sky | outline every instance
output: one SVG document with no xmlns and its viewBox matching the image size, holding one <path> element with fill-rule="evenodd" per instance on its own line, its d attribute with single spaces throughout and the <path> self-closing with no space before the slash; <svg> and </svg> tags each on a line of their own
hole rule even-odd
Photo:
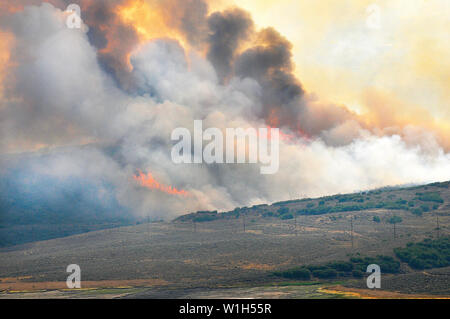
<svg viewBox="0 0 450 319">
<path fill-rule="evenodd" d="M 345 105 L 352 110 L 367 117 L 367 121 L 373 125 L 382 126 L 413 124 L 425 126 L 436 131 L 445 146 L 449 148 L 450 122 L 449 90 L 450 84 L 450 43 L 448 32 L 450 25 L 450 2 L 443 0 L 401 0 L 389 1 L 353 0 L 335 1 L 331 0 L 311 1 L 264 1 L 242 0 L 235 3 L 252 13 L 255 23 L 261 26 L 274 26 L 293 43 L 293 60 L 296 66 L 295 73 L 309 91 L 315 93 L 322 99 Z M 373 4 L 379 8 L 379 26 L 372 28 L 367 23 L 374 12 Z M 385 111 L 395 113 L 387 120 Z"/>
<path fill-rule="evenodd" d="M 30 194 L 51 206 L 68 207 L 75 198 L 88 198 L 86 210 L 114 210 L 140 216 L 169 219 L 181 214 L 199 210 L 228 210 L 237 207 L 302 197 L 351 192 L 386 186 L 450 180 L 450 46 L 448 34 L 450 27 L 450 3 L 445 0 L 344 1 L 171 0 L 49 1 L 7 1 L 0 5 L 0 199 L 5 202 L 12 197 L 22 198 Z M 171 132 L 178 127 L 193 128 L 193 121 L 202 119 L 205 127 L 227 128 L 242 127 L 279 127 L 281 131 L 280 168 L 275 175 L 261 175 L 257 164 L 175 164 L 170 160 Z M 68 29 L 66 22 L 70 14 L 66 9 L 71 2 L 81 5 L 81 29 Z M 8 208 L 8 214 L 15 214 L 15 208 Z"/>
</svg>

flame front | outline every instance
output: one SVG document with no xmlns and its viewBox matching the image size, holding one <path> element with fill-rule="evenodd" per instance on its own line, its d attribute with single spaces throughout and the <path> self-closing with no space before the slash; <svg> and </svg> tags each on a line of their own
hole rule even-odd
<svg viewBox="0 0 450 319">
<path fill-rule="evenodd" d="M 162 184 L 155 180 L 151 173 L 149 173 L 145 174 L 140 171 L 138 171 L 138 175 L 137 173 L 133 178 L 143 187 L 145 187 L 151 189 L 155 189 L 163 192 L 168 194 L 175 195 L 188 196 L 189 194 L 188 192 L 184 190 L 180 190 L 174 187 Z"/>
</svg>

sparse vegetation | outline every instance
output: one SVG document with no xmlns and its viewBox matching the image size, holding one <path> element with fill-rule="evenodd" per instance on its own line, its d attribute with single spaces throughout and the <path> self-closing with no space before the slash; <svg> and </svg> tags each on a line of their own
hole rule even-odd
<svg viewBox="0 0 450 319">
<path fill-rule="evenodd" d="M 423 212 L 421 208 L 413 208 L 411 211 L 411 213 L 417 216 L 422 216 L 422 214 Z"/>
<path fill-rule="evenodd" d="M 279 217 L 283 220 L 293 219 L 294 217 L 293 215 L 289 213 L 290 214 L 285 214 L 280 216 L 282 217 Z"/>
<path fill-rule="evenodd" d="M 422 201 L 429 202 L 443 203 L 444 201 L 440 195 L 440 193 L 438 192 L 428 192 L 426 193 L 416 193 L 417 197 L 417 199 Z"/>
</svg>

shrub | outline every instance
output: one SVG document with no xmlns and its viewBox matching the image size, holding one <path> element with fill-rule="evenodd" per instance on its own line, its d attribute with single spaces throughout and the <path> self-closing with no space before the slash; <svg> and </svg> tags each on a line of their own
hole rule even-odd
<svg viewBox="0 0 450 319">
<path fill-rule="evenodd" d="M 311 276 L 311 272 L 306 268 L 300 267 L 302 268 L 297 268 L 281 272 L 279 272 L 273 273 L 277 276 L 292 279 L 306 280 L 310 280 Z"/>
<path fill-rule="evenodd" d="M 394 216 L 392 217 L 387 221 L 391 224 L 401 223 L 402 222 L 402 218 L 398 216 Z"/>
<path fill-rule="evenodd" d="M 428 192 L 426 193 L 416 193 L 417 199 L 421 200 L 422 201 L 431 202 L 444 203 L 444 201 L 440 195 L 440 193 L 438 192 Z"/>
<path fill-rule="evenodd" d="M 380 217 L 376 216 L 373 216 L 373 221 L 377 223 L 380 223 L 381 221 Z"/>
<path fill-rule="evenodd" d="M 323 265 L 309 265 L 305 267 L 310 270 L 312 272 L 316 271 L 317 270 L 324 270 L 328 268 L 327 266 Z"/>
<path fill-rule="evenodd" d="M 218 217 L 214 215 L 205 215 L 203 216 L 198 216 L 193 218 L 193 221 L 198 222 L 204 222 L 213 221 L 217 219 L 218 219 Z"/>
<path fill-rule="evenodd" d="M 339 261 L 337 262 L 328 263 L 327 266 L 329 268 L 335 269 L 337 271 L 345 272 L 349 272 L 353 270 L 353 265 L 351 262 Z"/>
<path fill-rule="evenodd" d="M 445 237 L 435 240 L 425 239 L 424 241 L 417 243 L 408 243 L 405 248 L 398 248 L 394 249 L 395 254 L 400 260 L 409 264 L 412 268 L 419 269 L 424 269 L 450 266 L 450 237 Z"/>
<path fill-rule="evenodd" d="M 336 278 L 338 274 L 336 270 L 328 268 L 324 269 L 319 269 L 312 272 L 314 276 L 321 279 L 325 279 Z"/>
<path fill-rule="evenodd" d="M 379 256 L 375 257 L 354 258 L 350 258 L 354 265 L 354 270 L 360 271 L 365 273 L 368 265 L 372 264 L 376 264 L 380 266 L 382 272 L 387 273 L 398 273 L 400 269 L 400 263 L 393 258 L 389 256 Z"/>
<path fill-rule="evenodd" d="M 281 215 L 289 213 L 289 208 L 287 207 L 280 207 L 282 208 L 278 209 L 278 213 Z"/>
</svg>

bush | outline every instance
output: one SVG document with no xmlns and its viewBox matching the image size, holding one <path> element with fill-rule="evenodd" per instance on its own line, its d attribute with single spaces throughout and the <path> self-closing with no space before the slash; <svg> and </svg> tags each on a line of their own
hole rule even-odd
<svg viewBox="0 0 450 319">
<path fill-rule="evenodd" d="M 306 280 L 310 280 L 311 276 L 311 272 L 306 268 L 301 267 L 303 268 L 297 268 L 289 270 L 283 272 L 279 272 L 273 273 L 277 276 L 278 276 L 291 279 Z"/>
<path fill-rule="evenodd" d="M 314 276 L 321 279 L 325 279 L 336 278 L 338 274 L 336 270 L 328 268 L 324 269 L 319 269 L 312 272 Z"/>
<path fill-rule="evenodd" d="M 309 265 L 305 267 L 310 270 L 312 272 L 316 271 L 317 270 L 324 270 L 328 268 L 327 266 L 323 265 Z"/>
<path fill-rule="evenodd" d="M 408 243 L 405 248 L 397 248 L 393 250 L 400 260 L 409 264 L 413 269 L 426 269 L 433 268 L 450 266 L 450 237 L 444 237 L 439 239 L 433 240 L 427 239 L 422 242 L 416 243 Z"/>
<path fill-rule="evenodd" d="M 411 210 L 411 213 L 417 216 L 422 216 L 422 209 L 420 208 L 415 208 Z"/>
<path fill-rule="evenodd" d="M 378 256 L 374 257 L 353 257 L 348 261 L 340 261 L 330 262 L 326 264 L 318 265 L 310 265 L 292 269 L 287 271 L 275 273 L 276 275 L 293 279 L 309 279 L 312 275 L 320 279 L 328 279 L 343 276 L 352 276 L 358 278 L 363 277 L 366 272 L 368 265 L 373 264 L 379 265 L 383 273 L 398 273 L 400 269 L 400 262 L 389 256 Z"/>
<path fill-rule="evenodd" d="M 337 271 L 346 272 L 351 272 L 353 269 L 353 264 L 350 262 L 339 261 L 337 262 L 328 263 L 326 266 Z"/>
<path fill-rule="evenodd" d="M 426 193 L 416 193 L 417 199 L 421 200 L 422 201 L 433 202 L 440 203 L 444 203 L 444 201 L 438 192 L 430 192 Z"/>
<path fill-rule="evenodd" d="M 381 221 L 380 217 L 376 216 L 373 216 L 373 221 L 377 223 L 380 223 Z"/>
<path fill-rule="evenodd" d="M 364 272 L 363 272 L 359 270 L 353 270 L 352 272 L 352 276 L 356 278 L 360 278 L 364 277 Z"/>
<path fill-rule="evenodd" d="M 281 215 L 289 213 L 289 208 L 287 207 L 280 207 L 282 208 L 278 209 L 278 213 Z"/>
<path fill-rule="evenodd" d="M 402 222 L 402 218 L 398 216 L 394 216 L 392 217 L 387 221 L 391 224 L 401 223 Z"/>
<path fill-rule="evenodd" d="M 194 217 L 193 220 L 195 222 L 204 222 L 213 221 L 218 219 L 218 217 L 213 215 L 206 215 L 202 216 Z"/>
<path fill-rule="evenodd" d="M 353 258 L 351 258 L 355 270 L 365 273 L 368 265 L 372 264 L 376 264 L 380 266 L 382 272 L 387 273 L 398 273 L 400 269 L 400 263 L 392 257 L 388 256 L 379 256 L 375 257 Z"/>
</svg>

